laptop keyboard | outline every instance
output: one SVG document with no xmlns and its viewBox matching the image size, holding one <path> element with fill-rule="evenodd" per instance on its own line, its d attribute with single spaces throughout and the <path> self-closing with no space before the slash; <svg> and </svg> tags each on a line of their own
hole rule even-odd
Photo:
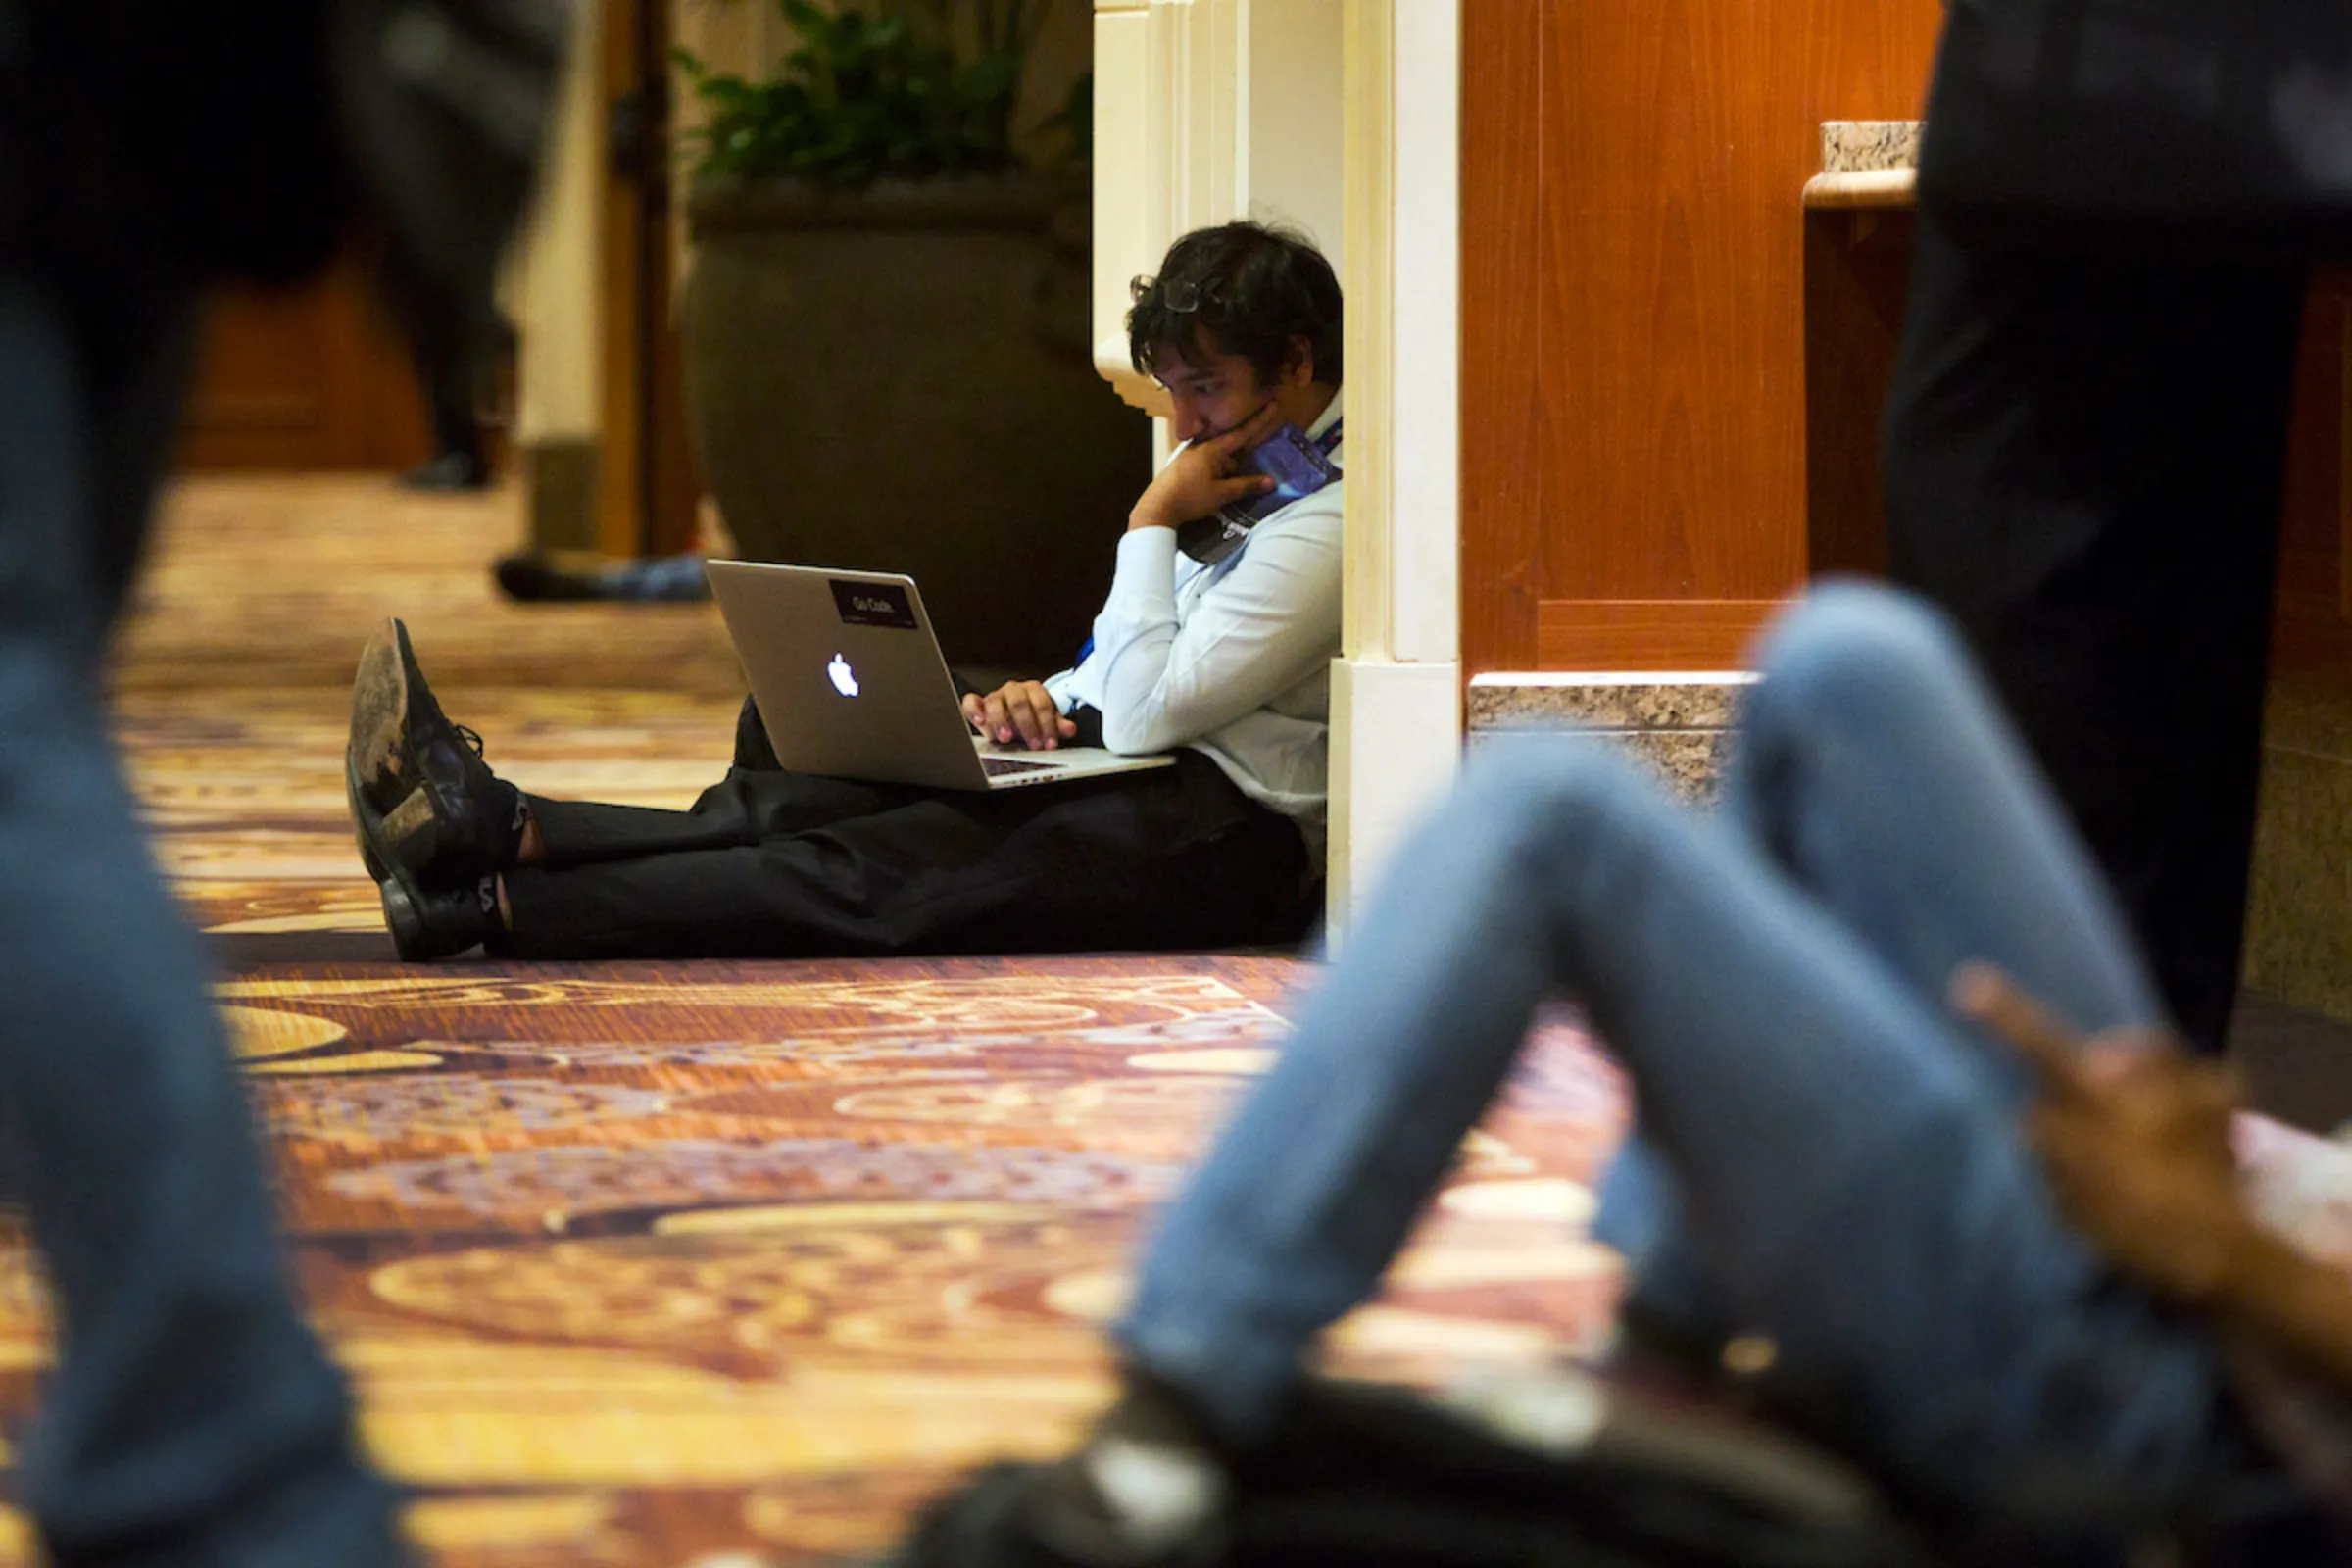
<svg viewBox="0 0 2352 1568">
<path fill-rule="evenodd" d="M 1054 764 L 996 756 L 982 756 L 981 760 L 988 776 L 999 777 L 1019 774 L 1059 771 Z"/>
</svg>

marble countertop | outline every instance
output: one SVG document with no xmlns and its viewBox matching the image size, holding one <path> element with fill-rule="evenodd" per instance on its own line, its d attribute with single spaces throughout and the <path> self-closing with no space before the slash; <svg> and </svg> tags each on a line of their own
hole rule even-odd
<svg viewBox="0 0 2352 1568">
<path fill-rule="evenodd" d="M 1681 731 L 1722 728 L 1731 724 L 1740 696 L 1756 678 L 1751 672 L 1720 672 L 1607 674 L 1547 673 L 1532 674 L 1482 674 L 1471 679 L 1467 694 L 1467 725 L 1473 732 L 1554 728 L 1562 726 L 1642 731 Z"/>
<path fill-rule="evenodd" d="M 1847 174 L 1916 169 L 1924 121 L 1889 121 L 1886 122 L 1827 122 L 1821 125 L 1822 172 L 1829 175 Z"/>
<path fill-rule="evenodd" d="M 1915 203 L 1918 151 L 1924 122 L 1827 122 L 1821 127 L 1823 172 L 1804 186 L 1803 205 L 1812 210 L 1862 210 L 1907 208 Z"/>
</svg>

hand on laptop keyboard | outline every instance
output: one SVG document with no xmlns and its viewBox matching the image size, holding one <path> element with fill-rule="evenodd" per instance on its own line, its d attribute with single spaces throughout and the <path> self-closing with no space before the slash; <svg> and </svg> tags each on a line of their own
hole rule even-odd
<svg viewBox="0 0 2352 1568">
<path fill-rule="evenodd" d="M 1014 681 L 988 695 L 968 694 L 962 700 L 963 712 L 975 731 L 1000 744 L 1019 745 L 1031 750 L 1052 750 L 1076 735 L 1076 725 L 1058 712 L 1053 697 L 1041 681 Z"/>
</svg>

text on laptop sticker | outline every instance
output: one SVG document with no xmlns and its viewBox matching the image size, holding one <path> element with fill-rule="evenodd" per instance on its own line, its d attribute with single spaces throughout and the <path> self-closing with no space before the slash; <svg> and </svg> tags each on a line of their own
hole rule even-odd
<svg viewBox="0 0 2352 1568">
<path fill-rule="evenodd" d="M 913 630 L 918 628 L 907 592 L 901 585 L 842 579 L 828 579 L 842 621 L 847 624 Z"/>
</svg>

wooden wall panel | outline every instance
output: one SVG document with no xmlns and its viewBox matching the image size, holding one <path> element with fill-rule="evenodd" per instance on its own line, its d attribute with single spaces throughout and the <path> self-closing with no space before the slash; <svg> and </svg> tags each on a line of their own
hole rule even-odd
<svg viewBox="0 0 2352 1568">
<path fill-rule="evenodd" d="M 1736 668 L 1752 634 L 1778 604 L 1778 600 L 1615 600 L 1545 602 L 1538 607 L 1537 668 L 1546 670 L 1602 671 L 1624 669 L 1694 672 Z"/>
<path fill-rule="evenodd" d="M 1652 637 L 1609 653 L 1609 612 L 1578 608 L 1626 602 L 1693 601 L 1728 607 L 1768 603 L 1802 579 L 1806 564 L 1804 224 L 1797 194 L 1818 166 L 1822 121 L 1917 117 L 1942 11 L 1934 0 L 1469 0 L 1464 13 L 1464 670 L 1541 667 L 1544 643 L 1593 652 L 1605 667 L 1644 667 L 1663 653 L 1698 659 L 1713 642 L 1662 646 Z M 1740 612 L 1727 608 L 1693 613 L 1701 625 Z"/>
<path fill-rule="evenodd" d="M 1464 9 L 1462 136 L 1462 293 L 1463 354 L 1461 626 L 1465 671 L 1536 668 L 1544 498 L 1540 413 L 1545 388 L 1543 294 L 1536 286 L 1545 263 L 1538 197 L 1544 186 L 1543 139 L 1534 132 L 1544 118 L 1544 75 L 1541 47 L 1545 0 L 1468 0 Z"/>
<path fill-rule="evenodd" d="M 203 351 L 183 428 L 178 462 L 183 468 L 205 470 L 399 469 L 430 456 L 431 442 L 413 361 L 355 265 L 344 264 L 314 284 L 288 291 L 223 290 L 207 307 Z"/>
<path fill-rule="evenodd" d="M 1909 211 L 1828 211 L 1809 213 L 1804 220 L 1806 539 L 1808 572 L 1885 573 L 1887 554 L 1880 445 L 1883 410 L 1897 359 L 1916 225 Z"/>
</svg>

